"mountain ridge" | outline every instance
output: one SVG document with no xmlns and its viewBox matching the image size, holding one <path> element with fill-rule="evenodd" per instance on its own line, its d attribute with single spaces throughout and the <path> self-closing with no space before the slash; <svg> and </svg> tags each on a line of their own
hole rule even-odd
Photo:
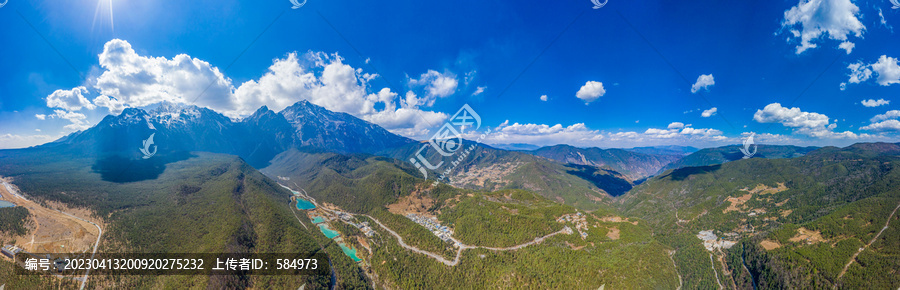
<svg viewBox="0 0 900 290">
<path fill-rule="evenodd" d="M 63 150 L 75 150 L 92 155 L 119 154 L 140 158 L 137 148 L 141 147 L 141 141 L 154 134 L 154 144 L 160 151 L 202 151 L 238 155 L 255 167 L 262 168 L 276 155 L 291 148 L 315 150 L 327 150 L 342 153 L 373 153 L 377 151 L 414 142 L 414 140 L 391 133 L 379 126 L 345 113 L 335 113 L 304 100 L 276 113 L 263 106 L 246 118 L 236 121 L 210 109 L 195 106 L 165 103 L 154 109 L 127 108 L 119 115 L 107 115 L 94 127 L 68 135 L 53 142 L 38 146 L 35 148 L 59 148 Z"/>
<path fill-rule="evenodd" d="M 663 167 L 682 158 L 680 155 L 671 155 L 651 154 L 636 152 L 625 149 L 603 149 L 595 147 L 585 148 L 580 148 L 569 145 L 561 145 L 543 147 L 529 152 L 534 155 L 566 163 L 571 163 L 581 165 L 587 165 L 607 168 L 623 174 L 627 176 L 632 180 L 640 180 L 655 174 Z"/>
</svg>

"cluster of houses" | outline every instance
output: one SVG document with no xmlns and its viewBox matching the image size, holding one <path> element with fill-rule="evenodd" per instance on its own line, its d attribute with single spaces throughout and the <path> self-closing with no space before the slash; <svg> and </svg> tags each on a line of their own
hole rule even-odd
<svg viewBox="0 0 900 290">
<path fill-rule="evenodd" d="M 446 226 L 441 225 L 436 218 L 432 217 L 431 218 L 417 215 L 412 213 L 406 215 L 406 217 L 419 224 L 425 227 L 434 234 L 442 240 L 446 242 L 450 242 L 453 232 Z"/>
<path fill-rule="evenodd" d="M 574 224 L 576 229 L 579 233 L 581 235 L 582 239 L 586 239 L 588 236 L 587 229 L 588 231 L 588 224 L 585 216 L 580 212 L 573 214 L 567 214 L 563 215 L 556 219 L 557 222 L 564 223 L 569 222 Z"/>
<path fill-rule="evenodd" d="M 361 231 L 368 237 L 372 237 L 373 236 L 375 232 L 370 226 L 368 221 L 364 221 L 360 223 L 355 223 L 348 221 L 346 222 L 356 227 Z"/>
</svg>

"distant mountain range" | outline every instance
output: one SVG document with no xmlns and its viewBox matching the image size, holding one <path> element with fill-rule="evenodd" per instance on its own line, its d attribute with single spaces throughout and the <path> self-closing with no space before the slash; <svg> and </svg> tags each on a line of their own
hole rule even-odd
<svg viewBox="0 0 900 290">
<path fill-rule="evenodd" d="M 667 145 L 663 146 L 640 147 L 636 147 L 629 149 L 623 149 L 629 151 L 647 154 L 674 155 L 680 155 L 685 156 L 698 151 L 699 149 L 694 147 L 688 146 Z"/>
<path fill-rule="evenodd" d="M 742 146 L 736 145 L 730 145 L 728 146 L 702 149 L 684 157 L 665 166 L 655 174 L 659 174 L 667 170 L 688 167 L 706 166 L 724 163 L 743 159 L 744 155 L 740 150 Z M 787 145 L 770 145 L 760 144 L 757 148 L 756 154 L 751 158 L 760 158 L 775 159 L 800 157 L 820 147 L 803 147 Z"/>
<path fill-rule="evenodd" d="M 527 151 L 534 150 L 540 148 L 540 146 L 530 144 L 520 143 L 512 143 L 508 144 L 492 144 L 489 146 L 496 148 L 505 150 L 516 151 Z"/>
<path fill-rule="evenodd" d="M 646 147 L 638 151 L 679 152 L 672 154 L 644 153 L 622 149 L 579 148 L 567 145 L 554 145 L 556 146 L 543 147 L 530 152 L 534 155 L 566 163 L 595 166 L 610 169 L 623 174 L 632 180 L 639 180 L 651 176 L 667 165 L 682 158 L 684 150 L 671 150 Z"/>
</svg>

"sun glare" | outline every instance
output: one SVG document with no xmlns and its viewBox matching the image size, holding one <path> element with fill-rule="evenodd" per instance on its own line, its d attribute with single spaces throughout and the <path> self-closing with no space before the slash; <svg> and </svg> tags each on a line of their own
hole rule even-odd
<svg viewBox="0 0 900 290">
<path fill-rule="evenodd" d="M 98 0 L 95 11 L 92 24 L 92 32 L 97 24 L 98 16 L 103 17 L 101 14 L 104 11 L 108 11 L 109 15 L 109 23 L 110 31 L 114 33 L 114 24 L 113 9 L 112 4 L 113 0 Z"/>
</svg>

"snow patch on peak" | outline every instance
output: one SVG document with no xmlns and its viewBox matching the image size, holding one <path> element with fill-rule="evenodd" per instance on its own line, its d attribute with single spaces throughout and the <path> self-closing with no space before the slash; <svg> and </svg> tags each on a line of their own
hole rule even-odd
<svg viewBox="0 0 900 290">
<path fill-rule="evenodd" d="M 177 104 L 173 103 L 166 102 L 158 104 L 160 105 L 150 112 L 153 119 L 158 123 L 169 126 L 175 123 L 185 124 L 190 121 L 198 119 L 202 116 L 202 114 L 199 107 L 192 105 Z"/>
</svg>

